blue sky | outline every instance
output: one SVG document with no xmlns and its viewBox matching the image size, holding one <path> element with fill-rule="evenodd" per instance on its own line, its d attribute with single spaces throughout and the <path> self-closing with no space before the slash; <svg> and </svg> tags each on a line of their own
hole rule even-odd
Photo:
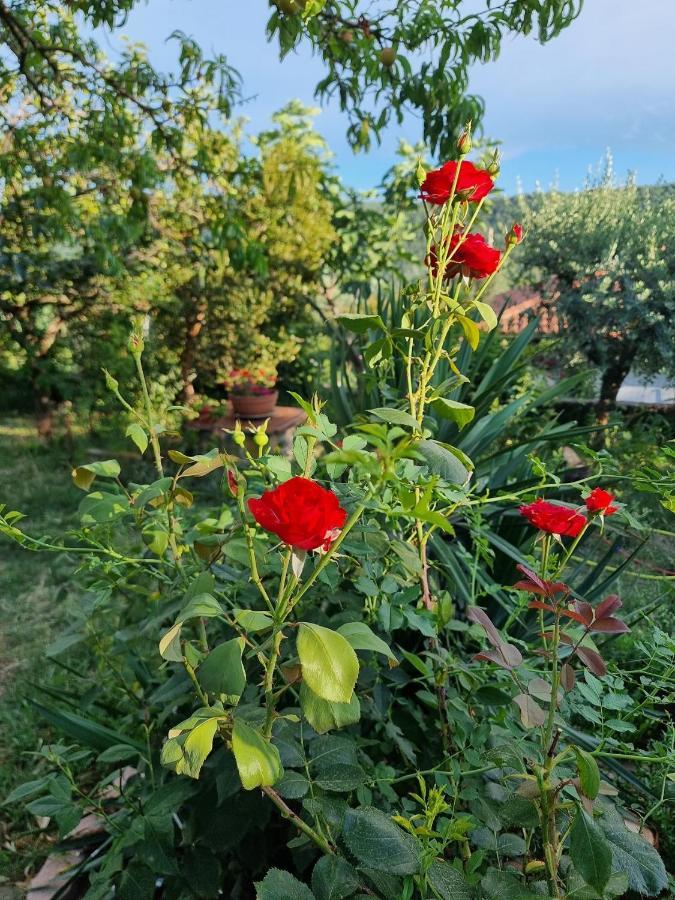
<svg viewBox="0 0 675 900">
<path fill-rule="evenodd" d="M 663 179 L 675 180 L 675 70 L 671 37 L 675 34 L 675 0 L 586 0 L 581 16 L 562 35 L 542 47 L 532 38 L 509 38 L 496 62 L 473 67 L 470 88 L 485 98 L 487 110 L 484 122 L 486 135 L 503 141 L 502 188 L 512 193 L 520 182 L 525 190 L 557 181 L 564 190 L 580 186 L 590 166 L 596 167 L 609 146 L 618 176 L 634 169 L 641 184 Z M 153 63 L 166 70 L 173 67 L 176 45 L 165 40 L 176 28 L 195 38 L 206 51 L 222 51 L 243 76 L 245 95 L 251 99 L 240 109 L 254 131 L 266 126 L 269 115 L 293 97 L 314 106 L 313 88 L 323 73 L 321 63 L 306 50 L 279 62 L 275 46 L 266 43 L 264 27 L 268 14 L 268 0 L 149 0 L 135 9 L 120 33 L 147 44 Z M 367 154 L 353 154 L 345 139 L 346 117 L 330 105 L 318 115 L 317 125 L 332 149 L 342 178 L 356 187 L 374 187 L 394 160 L 399 137 L 414 143 L 422 136 L 419 122 L 412 117 L 386 131 L 382 145 Z M 109 52 L 117 45 L 118 33 L 107 41 Z"/>
</svg>

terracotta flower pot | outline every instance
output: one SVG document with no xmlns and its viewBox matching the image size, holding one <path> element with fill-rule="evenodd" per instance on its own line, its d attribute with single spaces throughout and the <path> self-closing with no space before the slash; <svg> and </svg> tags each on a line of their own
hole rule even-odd
<svg viewBox="0 0 675 900">
<path fill-rule="evenodd" d="M 278 400 L 279 392 L 275 390 L 267 393 L 249 394 L 244 394 L 232 393 L 230 398 L 234 415 L 244 419 L 251 419 L 266 418 L 272 414 L 276 406 Z"/>
</svg>

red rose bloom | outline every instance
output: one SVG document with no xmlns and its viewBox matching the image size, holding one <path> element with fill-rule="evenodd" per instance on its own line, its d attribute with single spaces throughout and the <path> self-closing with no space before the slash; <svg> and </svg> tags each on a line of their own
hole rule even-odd
<svg viewBox="0 0 675 900">
<path fill-rule="evenodd" d="M 430 171 L 426 176 L 420 188 L 420 198 L 431 204 L 442 205 L 449 199 L 457 170 L 457 164 L 454 160 L 446 163 L 438 169 Z M 462 193 L 469 202 L 477 202 L 484 198 L 493 188 L 494 182 L 486 170 L 477 168 L 470 162 L 465 160 L 461 163 L 455 191 L 456 195 Z"/>
<path fill-rule="evenodd" d="M 591 492 L 585 500 L 586 507 L 590 513 L 600 513 L 605 516 L 610 516 L 618 511 L 618 507 L 611 504 L 615 498 L 612 494 L 596 486 Z"/>
<path fill-rule="evenodd" d="M 449 240 L 448 258 L 446 263 L 445 278 L 451 278 L 460 273 L 466 277 L 482 279 L 494 273 L 499 265 L 501 258 L 501 252 L 487 243 L 480 233 L 471 233 L 464 235 L 460 232 L 455 232 Z M 436 277 L 438 269 L 436 249 L 432 249 L 426 262 Z"/>
<path fill-rule="evenodd" d="M 537 499 L 536 501 L 528 505 L 521 506 L 519 511 L 531 524 L 540 530 L 552 534 L 571 537 L 577 537 L 588 521 L 584 515 L 564 506 L 541 499 Z"/>
<path fill-rule="evenodd" d="M 339 505 L 338 498 L 333 492 L 306 478 L 294 477 L 270 491 L 265 491 L 261 497 L 248 499 L 248 507 L 257 522 L 265 529 L 275 534 L 285 543 L 297 549 L 308 551 L 321 547 L 326 551 L 346 521 L 347 512 Z"/>
</svg>

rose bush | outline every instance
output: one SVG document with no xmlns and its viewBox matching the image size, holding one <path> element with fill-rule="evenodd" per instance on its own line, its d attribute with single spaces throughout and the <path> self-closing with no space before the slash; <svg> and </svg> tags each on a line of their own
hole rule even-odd
<svg viewBox="0 0 675 900">
<path fill-rule="evenodd" d="M 142 364 L 143 339 L 136 333 L 129 344 L 145 403 L 135 409 L 110 374 L 106 383 L 129 415 L 136 445 L 153 458 L 155 475 L 141 483 L 124 477 L 115 459 L 85 463 L 72 472 L 83 496 L 80 531 L 59 543 L 24 532 L 19 512 L 1 512 L 0 530 L 29 551 L 61 552 L 76 559 L 82 594 L 81 617 L 50 653 L 67 657 L 83 688 L 52 702 L 45 688 L 35 706 L 65 741 L 40 747 L 35 779 L 8 798 L 54 820 L 63 839 L 91 811 L 100 827 L 75 875 L 90 898 L 256 896 L 264 900 L 370 897 L 390 898 L 617 897 L 631 891 L 654 897 L 667 886 L 666 870 L 644 828 L 656 804 L 666 802 L 673 733 L 666 717 L 674 647 L 656 628 L 646 664 L 623 673 L 612 666 L 605 648 L 626 630 L 602 560 L 596 580 L 579 574 L 581 550 L 627 516 L 604 487 L 582 494 L 603 473 L 601 456 L 584 482 L 564 487 L 573 506 L 540 498 L 560 489 L 560 479 L 535 457 L 526 484 L 507 477 L 496 490 L 463 449 L 439 438 L 440 421 L 464 430 L 475 420 L 476 408 L 455 398 L 466 378 L 457 363 L 461 343 L 475 350 L 497 322 L 482 296 L 523 235 L 513 226 L 492 272 L 456 266 L 493 181 L 458 182 L 483 170 L 468 165 L 469 134 L 463 134 L 458 159 L 427 182 L 427 257 L 438 248 L 422 282 L 403 293 L 401 319 L 391 325 L 375 312 L 342 315 L 341 326 L 364 337 L 366 364 L 384 373 L 381 396 L 387 399 L 339 433 L 319 398 L 297 399 L 307 415 L 288 457 L 270 451 L 263 424 L 254 430 L 252 451 L 240 426 L 231 435 L 239 456 L 221 447 L 192 456 L 168 444 L 167 427 L 152 406 Z M 497 502 L 524 536 L 522 553 L 502 539 L 513 564 L 503 594 L 483 589 L 482 570 L 490 566 L 489 531 L 481 532 L 481 515 Z M 625 765 L 646 759 L 632 737 L 647 705 L 662 716 L 646 757 L 663 782 L 660 802 Z M 471 558 L 470 605 L 459 605 L 461 570 L 438 566 L 435 555 L 450 544 Z M 402 363 L 403 388 L 386 378 L 393 358 Z"/>
</svg>

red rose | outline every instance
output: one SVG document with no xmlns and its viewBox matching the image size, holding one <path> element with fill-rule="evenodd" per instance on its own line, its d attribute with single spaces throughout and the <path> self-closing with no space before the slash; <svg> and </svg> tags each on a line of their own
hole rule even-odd
<svg viewBox="0 0 675 900">
<path fill-rule="evenodd" d="M 584 501 L 589 512 L 594 513 L 600 513 L 605 516 L 610 516 L 617 512 L 619 507 L 611 505 L 615 498 L 612 494 L 596 486 Z"/>
<path fill-rule="evenodd" d="M 285 543 L 295 548 L 308 551 L 321 547 L 326 551 L 345 523 L 347 513 L 339 504 L 338 498 L 333 492 L 306 478 L 294 477 L 270 491 L 265 491 L 261 497 L 248 499 L 248 507 L 257 522 L 265 529 L 275 534 Z"/>
<path fill-rule="evenodd" d="M 586 516 L 570 508 L 541 499 L 537 499 L 536 501 L 528 505 L 521 506 L 519 511 L 531 524 L 540 530 L 552 534 L 571 537 L 577 537 L 588 521 Z"/>
<path fill-rule="evenodd" d="M 516 245 L 521 243 L 523 238 L 523 229 L 521 224 L 514 223 L 509 231 L 506 236 L 506 241 L 507 245 L 512 244 Z"/>
<path fill-rule="evenodd" d="M 449 240 L 448 245 L 448 258 L 446 262 L 445 277 L 450 279 L 459 273 L 471 278 L 484 278 L 494 273 L 498 267 L 501 259 L 501 252 L 487 243 L 480 233 L 472 233 L 464 235 L 460 232 L 455 232 Z M 436 250 L 432 249 L 426 262 L 431 268 L 434 276 L 438 275 L 437 256 Z"/>
<path fill-rule="evenodd" d="M 420 197 L 428 203 L 436 205 L 442 205 L 447 202 L 451 194 L 457 168 L 455 160 L 445 163 L 441 168 L 428 172 L 420 189 Z M 456 194 L 462 194 L 463 198 L 471 202 L 477 202 L 484 198 L 493 188 L 494 182 L 486 170 L 477 168 L 470 161 L 461 162 L 455 190 Z"/>
</svg>

